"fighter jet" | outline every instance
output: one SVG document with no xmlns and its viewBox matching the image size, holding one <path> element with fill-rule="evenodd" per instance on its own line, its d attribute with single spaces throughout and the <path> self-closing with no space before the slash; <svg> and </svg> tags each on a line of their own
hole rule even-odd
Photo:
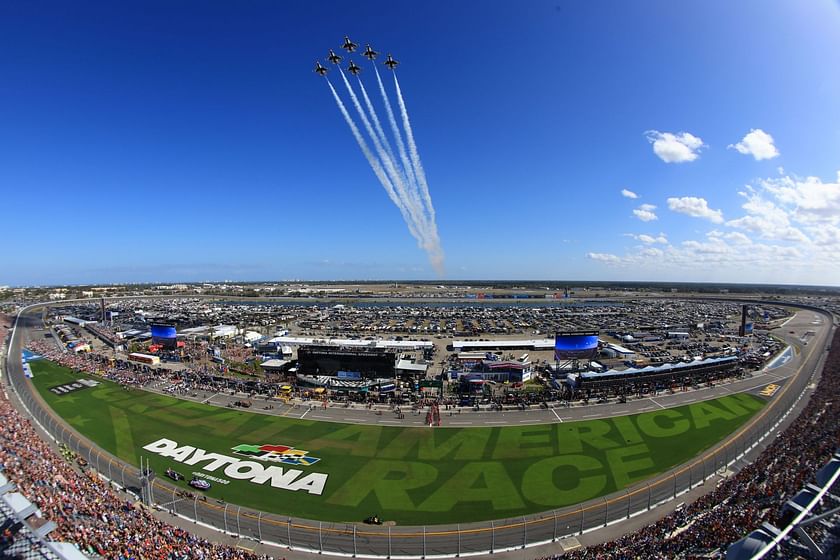
<svg viewBox="0 0 840 560">
<path fill-rule="evenodd" d="M 342 57 L 338 55 L 331 49 L 330 48 L 329 53 L 327 58 L 332 64 L 337 64 L 341 61 Z"/>
<path fill-rule="evenodd" d="M 344 49 L 351 53 L 355 51 L 357 49 L 358 45 L 350 40 L 348 36 L 345 36 L 345 41 L 342 47 Z"/>
<path fill-rule="evenodd" d="M 325 76 L 328 71 L 327 68 L 323 67 L 320 63 L 320 62 L 316 61 L 316 68 L 315 66 L 314 72 L 315 72 L 321 76 Z"/>
<path fill-rule="evenodd" d="M 388 69 L 394 70 L 395 68 L 399 63 L 399 62 L 393 59 L 390 53 L 389 55 L 388 53 L 386 61 L 383 63 L 390 68 Z"/>
<path fill-rule="evenodd" d="M 348 71 L 355 76 L 359 74 L 361 72 L 361 68 L 356 65 L 353 61 L 350 61 L 350 64 L 348 68 Z"/>
<path fill-rule="evenodd" d="M 369 44 L 368 45 L 367 43 L 365 53 L 364 51 L 363 56 L 367 57 L 369 60 L 373 61 L 379 53 L 373 50 Z"/>
</svg>

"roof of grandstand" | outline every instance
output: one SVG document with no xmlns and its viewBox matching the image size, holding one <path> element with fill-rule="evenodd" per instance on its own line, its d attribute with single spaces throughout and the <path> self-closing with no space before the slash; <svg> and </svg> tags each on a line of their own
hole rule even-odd
<svg viewBox="0 0 840 560">
<path fill-rule="evenodd" d="M 409 340 L 370 340 L 329 338 L 299 337 L 281 336 L 270 339 L 266 342 L 292 345 L 305 346 L 309 346 L 313 345 L 322 346 L 355 347 L 389 348 L 408 349 L 430 348 L 434 345 L 431 341 Z"/>
<path fill-rule="evenodd" d="M 486 340 L 480 341 L 458 340 L 453 340 L 452 345 L 456 351 L 460 351 L 465 348 L 481 348 L 492 349 L 519 348 L 548 349 L 553 349 L 555 344 L 554 339 L 530 339 L 526 340 Z"/>
<path fill-rule="evenodd" d="M 738 357 L 734 356 L 725 356 L 727 357 L 710 358 L 688 362 L 668 363 L 655 366 L 649 366 L 642 368 L 629 368 L 621 370 L 610 370 L 603 372 L 582 372 L 578 375 L 584 379 L 600 379 L 615 376 L 624 376 L 664 372 L 669 370 L 691 368 L 702 366 L 737 362 Z"/>
</svg>

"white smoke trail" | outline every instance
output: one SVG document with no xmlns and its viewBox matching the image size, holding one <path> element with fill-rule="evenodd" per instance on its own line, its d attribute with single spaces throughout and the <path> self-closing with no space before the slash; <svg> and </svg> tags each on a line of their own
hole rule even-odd
<svg viewBox="0 0 840 560">
<path fill-rule="evenodd" d="M 430 245 L 430 240 L 426 238 L 426 234 L 429 230 L 426 223 L 426 217 L 422 205 L 418 203 L 417 198 L 408 193 L 401 175 L 396 169 L 394 162 L 389 158 L 365 113 L 352 87 L 343 71 L 339 68 L 340 73 L 353 103 L 365 128 L 372 140 L 376 151 L 385 168 L 393 185 L 399 200 L 396 204 L 407 211 L 415 225 L 417 231 L 424 239 L 420 241 L 420 246 L 425 248 Z"/>
<path fill-rule="evenodd" d="M 414 170 L 429 213 L 433 224 L 435 219 L 435 211 L 431 199 L 424 171 L 419 156 L 414 139 L 409 118 L 396 74 L 394 72 L 394 80 L 399 106 L 402 114 L 403 124 L 405 131 Z"/>
<path fill-rule="evenodd" d="M 379 139 L 393 164 L 396 160 L 387 137 L 385 134 L 373 105 L 360 78 L 358 78 L 359 86 L 369 114 L 370 114 Z"/>
<path fill-rule="evenodd" d="M 380 182 L 386 191 L 390 199 L 398 208 L 409 229 L 410 234 L 422 245 L 424 240 L 424 236 L 420 235 L 406 211 L 395 191 L 391 183 L 379 162 L 369 148 L 366 142 L 348 112 L 345 106 L 341 100 L 331 82 L 327 78 L 327 82 L 337 104 L 343 116 L 358 144 Z"/>
<path fill-rule="evenodd" d="M 431 239 L 431 245 L 428 250 L 430 259 L 439 274 L 443 276 L 443 252 L 441 247 L 435 219 L 435 213 L 424 172 L 415 143 L 408 115 L 397 77 L 394 72 L 394 79 L 399 106 L 402 114 L 403 124 L 416 178 L 425 201 L 429 219 L 428 229 L 425 233 Z"/>
<path fill-rule="evenodd" d="M 391 128 L 393 134 L 395 138 L 402 165 L 405 171 L 407 179 L 413 190 L 417 190 L 417 184 L 413 168 L 408 158 L 405 146 L 394 115 L 390 101 L 385 91 L 384 86 L 377 68 L 374 64 L 374 68 L 379 87 Z"/>
<path fill-rule="evenodd" d="M 359 85 L 369 113 L 373 122 L 381 143 L 386 152 L 391 164 L 401 180 L 399 184 L 404 188 L 397 188 L 398 195 L 405 197 L 404 202 L 409 209 L 413 210 L 412 214 L 417 221 L 417 227 L 419 231 L 424 232 L 428 230 L 428 218 L 419 194 L 412 169 L 407 159 L 403 159 L 403 166 L 399 168 L 387 137 L 382 127 L 378 116 L 362 82 L 359 77 Z"/>
</svg>

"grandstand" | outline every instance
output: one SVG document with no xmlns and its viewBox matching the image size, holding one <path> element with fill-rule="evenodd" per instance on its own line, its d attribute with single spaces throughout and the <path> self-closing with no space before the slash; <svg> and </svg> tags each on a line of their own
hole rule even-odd
<svg viewBox="0 0 840 560">
<path fill-rule="evenodd" d="M 711 358 L 689 362 L 683 362 L 653 366 L 596 372 L 589 371 L 569 374 L 566 379 L 569 389 L 574 392 L 581 391 L 608 392 L 613 391 L 623 395 L 629 389 L 641 390 L 643 386 L 664 388 L 708 382 L 724 375 L 730 375 L 739 364 L 738 357 L 728 355 L 727 357 Z"/>
</svg>

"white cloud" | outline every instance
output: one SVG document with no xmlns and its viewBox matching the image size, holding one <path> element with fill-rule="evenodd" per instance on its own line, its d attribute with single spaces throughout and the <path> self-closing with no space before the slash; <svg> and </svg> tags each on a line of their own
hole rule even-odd
<svg viewBox="0 0 840 560">
<path fill-rule="evenodd" d="M 800 177 L 776 173 L 774 168 L 771 178 L 757 179 L 738 193 L 742 198 L 740 214 L 724 222 L 721 210 L 710 209 L 708 201 L 697 197 L 671 198 L 667 208 L 712 221 L 716 224 L 687 237 L 681 232 L 676 240 L 671 240 L 663 233 L 624 233 L 625 237 L 632 238 L 625 253 L 590 253 L 586 256 L 624 274 L 628 271 L 646 278 L 706 281 L 745 281 L 745 273 L 751 281 L 840 285 L 840 173 L 828 180 L 817 177 Z M 655 219 L 655 205 L 638 205 L 634 213 L 639 218 Z"/>
<path fill-rule="evenodd" d="M 591 253 L 587 253 L 587 257 L 590 259 L 608 264 L 620 264 L 622 261 L 622 259 L 614 254 L 589 252 Z"/>
<path fill-rule="evenodd" d="M 722 236 L 726 239 L 737 245 L 747 245 L 752 244 L 752 240 L 744 234 L 740 232 L 730 232 Z"/>
<path fill-rule="evenodd" d="M 673 133 L 650 130 L 645 133 L 646 138 L 653 144 L 653 151 L 658 157 L 667 163 L 680 163 L 694 161 L 699 157 L 699 150 L 705 146 L 701 138 L 685 132 Z"/>
<path fill-rule="evenodd" d="M 824 183 L 819 177 L 808 177 L 804 179 L 787 176 L 779 178 L 772 178 L 762 181 L 761 185 L 777 199 L 781 204 L 793 206 L 793 213 L 796 220 L 805 223 L 819 222 L 836 224 L 840 223 L 840 172 L 838 172 L 836 182 L 832 183 Z"/>
<path fill-rule="evenodd" d="M 739 193 L 748 200 L 742 207 L 748 214 L 738 219 L 728 221 L 726 225 L 733 228 L 749 231 L 756 234 L 763 239 L 774 240 L 784 240 L 796 242 L 808 242 L 809 240 L 800 229 L 794 227 L 791 223 L 788 211 L 769 200 L 764 199 L 760 194 L 750 189 L 745 193 Z"/>
<path fill-rule="evenodd" d="M 633 214 L 642 221 L 647 222 L 659 219 L 658 218 L 654 211 L 656 208 L 656 206 L 651 204 L 642 204 L 641 206 L 633 210 Z"/>
<path fill-rule="evenodd" d="M 672 197 L 667 199 L 669 209 L 676 212 L 699 218 L 707 219 L 715 223 L 723 223 L 722 211 L 710 209 L 706 200 L 702 198 L 694 197 L 684 197 L 676 198 Z"/>
<path fill-rule="evenodd" d="M 755 160 L 762 160 L 775 158 L 780 155 L 779 151 L 774 144 L 774 140 L 772 136 L 761 129 L 752 129 L 744 137 L 741 141 L 733 145 L 729 145 L 728 148 L 733 148 L 742 154 L 753 156 Z"/>
<path fill-rule="evenodd" d="M 668 240 L 664 234 L 660 234 L 655 237 L 650 235 L 644 234 L 640 234 L 638 235 L 630 235 L 635 239 L 649 245 L 658 243 L 661 244 L 667 244 Z"/>
<path fill-rule="evenodd" d="M 631 199 L 635 199 L 639 198 L 638 194 L 625 188 L 626 189 L 622 189 L 621 193 L 623 197 L 629 198 Z"/>
</svg>

